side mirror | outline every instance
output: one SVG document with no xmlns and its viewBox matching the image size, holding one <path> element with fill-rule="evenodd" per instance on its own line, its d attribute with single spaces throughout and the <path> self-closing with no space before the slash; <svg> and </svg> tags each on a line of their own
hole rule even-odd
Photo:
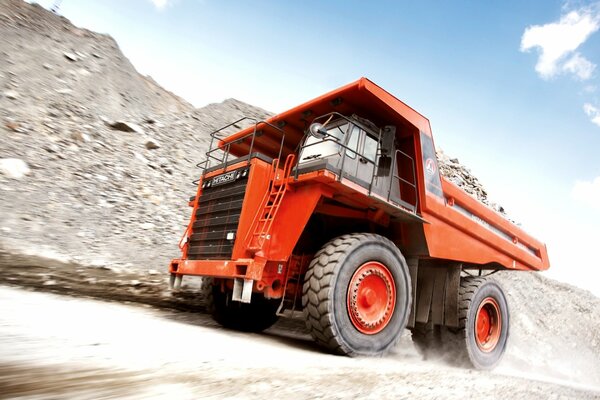
<svg viewBox="0 0 600 400">
<path fill-rule="evenodd" d="M 328 135 L 327 131 L 322 123 L 312 123 L 309 128 L 309 133 L 313 136 L 319 139 L 323 139 L 324 137 Z"/>
</svg>

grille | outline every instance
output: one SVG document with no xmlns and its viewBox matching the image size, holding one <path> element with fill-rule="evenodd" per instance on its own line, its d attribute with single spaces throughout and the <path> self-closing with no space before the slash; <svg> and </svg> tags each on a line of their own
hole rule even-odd
<svg viewBox="0 0 600 400">
<path fill-rule="evenodd" d="M 231 259 L 234 244 L 248 179 L 246 174 L 245 176 L 233 182 L 220 186 L 207 187 L 202 190 L 199 207 L 196 212 L 195 220 L 192 226 L 192 234 L 188 239 L 188 259 L 192 260 L 211 259 Z M 230 239 L 226 239 L 229 234 Z"/>
</svg>

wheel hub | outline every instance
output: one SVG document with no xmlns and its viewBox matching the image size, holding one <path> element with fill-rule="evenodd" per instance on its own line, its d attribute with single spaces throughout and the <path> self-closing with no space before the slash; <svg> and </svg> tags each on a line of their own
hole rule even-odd
<svg viewBox="0 0 600 400">
<path fill-rule="evenodd" d="M 395 307 L 396 297 L 396 292 L 393 277 L 386 266 L 378 262 L 371 261 L 364 264 L 356 271 L 350 281 L 348 292 L 348 309 L 351 320 L 356 329 L 365 334 L 376 334 L 385 328 L 391 319 Z"/>
<path fill-rule="evenodd" d="M 366 288 L 363 293 L 364 294 L 363 301 L 363 305 L 366 307 L 370 307 L 374 304 L 377 299 L 377 294 L 370 288 Z"/>
<path fill-rule="evenodd" d="M 499 341 L 502 327 L 502 319 L 498 303 L 493 297 L 486 297 L 480 304 L 476 314 L 475 327 L 475 340 L 480 350 L 484 352 L 490 352 L 495 349 Z"/>
</svg>

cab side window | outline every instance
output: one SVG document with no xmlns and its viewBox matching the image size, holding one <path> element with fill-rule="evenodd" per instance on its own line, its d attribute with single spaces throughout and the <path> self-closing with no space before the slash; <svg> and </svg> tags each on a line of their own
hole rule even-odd
<svg viewBox="0 0 600 400">
<path fill-rule="evenodd" d="M 355 159 L 356 155 L 361 129 L 355 126 L 352 126 L 347 144 L 348 149 L 346 149 L 346 155 L 349 157 Z"/>
<path fill-rule="evenodd" d="M 367 134 L 366 136 L 365 134 L 365 142 L 363 152 L 364 157 L 373 162 L 377 161 L 376 160 L 378 145 L 378 141 L 374 138 Z"/>
</svg>

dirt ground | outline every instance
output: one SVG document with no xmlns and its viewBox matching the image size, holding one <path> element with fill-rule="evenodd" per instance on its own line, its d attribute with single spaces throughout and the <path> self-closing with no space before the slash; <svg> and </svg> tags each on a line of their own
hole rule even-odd
<svg viewBox="0 0 600 400">
<path fill-rule="evenodd" d="M 204 313 L 156 309 L 149 306 L 116 304 L 0 286 L 0 398 L 25 398 L 29 399 L 72 398 L 76 399 L 137 398 L 235 398 L 256 399 L 271 396 L 294 398 L 394 398 L 463 399 L 467 398 L 506 399 L 600 399 L 600 390 L 559 381 L 549 382 L 541 376 L 523 377 L 522 373 L 506 368 L 489 373 L 451 367 L 439 362 L 422 360 L 406 335 L 392 355 L 384 358 L 348 358 L 325 354 L 313 344 L 300 321 L 286 320 L 262 334 L 244 334 L 221 329 Z"/>
</svg>

